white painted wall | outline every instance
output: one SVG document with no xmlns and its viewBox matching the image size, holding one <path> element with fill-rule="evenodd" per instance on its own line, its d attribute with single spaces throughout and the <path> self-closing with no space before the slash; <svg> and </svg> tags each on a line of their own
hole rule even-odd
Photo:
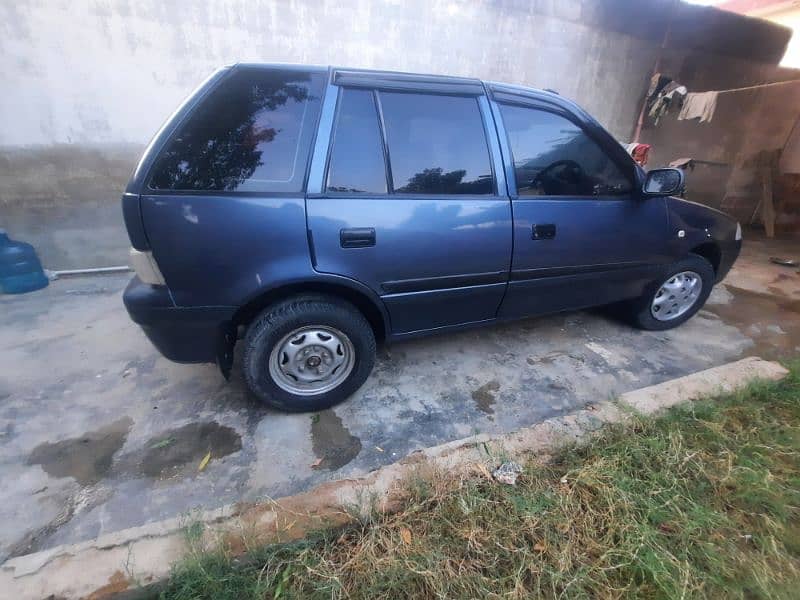
<svg viewBox="0 0 800 600">
<path fill-rule="evenodd" d="M 307 63 L 450 74 L 554 89 L 582 105 L 621 140 L 629 140 L 668 22 L 676 22 L 662 68 L 696 89 L 721 89 L 772 80 L 775 62 L 785 43 L 786 32 L 757 22 L 667 0 L 0 0 L 0 226 L 35 245 L 46 266 L 53 269 L 111 265 L 125 262 L 128 243 L 117 200 L 144 145 L 184 97 L 216 67 L 240 61 Z M 671 157 L 688 155 L 673 144 Z M 759 41 L 743 48 L 742 36 Z"/>
<path fill-rule="evenodd" d="M 643 78 L 654 58 L 655 46 L 640 39 L 576 23 L 588 2 L 563 0 L 544 11 L 534 12 L 534 2 L 498 3 L 487 0 L 205 0 L 10 0 L 0 3 L 0 73 L 2 77 L 0 147 L 50 144 L 145 143 L 186 94 L 217 66 L 240 61 L 289 62 L 368 67 L 473 76 L 556 89 L 581 102 L 617 135 L 629 135 Z"/>
</svg>

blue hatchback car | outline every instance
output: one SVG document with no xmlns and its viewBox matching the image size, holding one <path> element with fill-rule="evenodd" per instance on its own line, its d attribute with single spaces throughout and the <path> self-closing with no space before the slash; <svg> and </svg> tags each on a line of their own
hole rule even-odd
<svg viewBox="0 0 800 600">
<path fill-rule="evenodd" d="M 178 362 L 216 362 L 228 378 L 236 340 L 243 339 L 242 371 L 252 394 L 267 404 L 288 411 L 322 410 L 346 398 L 364 383 L 374 365 L 376 343 L 602 304 L 621 303 L 636 326 L 657 331 L 681 325 L 702 307 L 715 283 L 724 277 L 739 254 L 742 230 L 734 220 L 716 210 L 674 197 L 683 187 L 683 173 L 672 169 L 642 170 L 611 135 L 578 106 L 555 93 L 473 79 L 322 67 L 240 64 L 217 71 L 193 93 L 153 138 L 121 198 L 135 275 L 123 297 L 130 315 L 164 356 Z"/>
</svg>

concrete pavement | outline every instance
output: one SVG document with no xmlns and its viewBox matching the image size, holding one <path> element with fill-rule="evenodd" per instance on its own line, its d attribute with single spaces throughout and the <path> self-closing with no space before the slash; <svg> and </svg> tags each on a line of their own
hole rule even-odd
<svg viewBox="0 0 800 600">
<path fill-rule="evenodd" d="M 773 359 L 800 351 L 800 278 L 793 270 L 769 264 L 765 257 L 777 250 L 752 241 L 725 286 L 717 286 L 705 310 L 679 329 L 662 333 L 637 331 L 609 317 L 604 311 L 575 312 L 382 347 L 374 372 L 362 389 L 344 404 L 319 414 L 286 415 L 259 406 L 247 394 L 237 375 L 227 384 L 213 365 L 176 365 L 162 358 L 128 319 L 119 297 L 128 277 L 115 276 L 58 281 L 40 292 L 0 299 L 0 501 L 0 560 L 179 515 L 197 508 L 212 509 L 229 503 L 298 494 L 328 480 L 361 476 L 419 449 L 476 434 L 501 434 L 559 416 L 632 390 L 755 354 Z M 212 457 L 202 472 L 197 468 L 208 451 Z"/>
</svg>

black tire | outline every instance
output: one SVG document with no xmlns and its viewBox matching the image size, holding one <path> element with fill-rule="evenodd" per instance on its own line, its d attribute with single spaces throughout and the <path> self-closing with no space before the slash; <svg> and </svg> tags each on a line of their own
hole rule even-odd
<svg viewBox="0 0 800 600">
<path fill-rule="evenodd" d="M 711 264 L 704 258 L 698 255 L 690 254 L 684 259 L 670 265 L 659 277 L 646 287 L 642 296 L 631 303 L 631 316 L 634 325 L 644 330 L 665 330 L 674 328 L 682 324 L 691 318 L 702 308 L 711 292 L 715 281 L 715 273 Z M 651 302 L 662 284 L 673 276 L 684 271 L 692 271 L 698 274 L 702 282 L 702 289 L 694 304 L 684 313 L 673 319 L 667 320 L 656 319 L 651 312 Z"/>
<path fill-rule="evenodd" d="M 366 319 L 351 303 L 333 297 L 312 295 L 290 298 L 267 308 L 253 321 L 247 330 L 243 360 L 244 377 L 249 389 L 261 402 L 283 411 L 295 412 L 319 411 L 344 401 L 364 383 L 374 366 L 376 347 L 374 332 Z M 354 349 L 354 363 L 349 375 L 334 388 L 319 394 L 307 395 L 292 393 L 283 388 L 274 380 L 269 368 L 269 362 L 273 347 L 299 327 L 314 325 L 334 328 L 348 337 Z"/>
</svg>

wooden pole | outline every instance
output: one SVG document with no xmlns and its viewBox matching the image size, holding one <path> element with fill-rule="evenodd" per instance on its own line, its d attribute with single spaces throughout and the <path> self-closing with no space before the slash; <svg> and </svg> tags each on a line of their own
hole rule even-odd
<svg viewBox="0 0 800 600">
<path fill-rule="evenodd" d="M 658 53 L 656 59 L 650 80 L 651 83 L 653 79 L 660 71 L 662 55 L 668 45 L 671 33 L 674 12 L 680 0 L 676 0 L 670 13 L 665 33 L 662 39 L 662 43 Z M 648 96 L 645 95 L 638 118 L 632 142 L 639 143 L 641 133 L 646 112 Z M 648 88 L 649 90 L 649 81 Z"/>
</svg>

